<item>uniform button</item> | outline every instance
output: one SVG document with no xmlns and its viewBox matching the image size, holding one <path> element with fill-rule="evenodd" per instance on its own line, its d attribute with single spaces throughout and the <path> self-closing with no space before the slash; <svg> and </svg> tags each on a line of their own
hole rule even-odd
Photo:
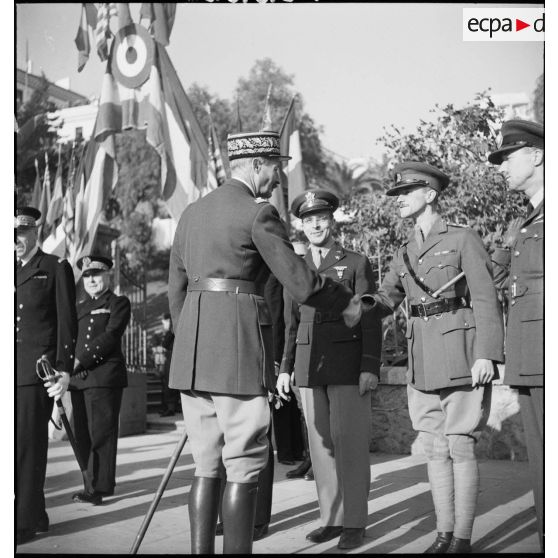
<svg viewBox="0 0 558 558">
<path fill-rule="evenodd" d="M 426 300 L 427 299 L 423 296 L 422 298 L 421 296 L 421 302 L 425 302 Z"/>
<path fill-rule="evenodd" d="M 68 345 L 66 344 L 64 346 L 66 350 L 68 347 Z"/>
<path fill-rule="evenodd" d="M 16 328 L 16 332 L 19 332 L 19 328 L 17 326 Z"/>
<path fill-rule="evenodd" d="M 90 336 L 89 333 L 88 335 L 87 333 L 86 338 L 88 338 L 89 340 Z"/>
<path fill-rule="evenodd" d="M 424 318 L 423 316 L 424 321 L 427 322 L 429 318 L 427 317 L 429 316 L 425 316 Z"/>
<path fill-rule="evenodd" d="M 90 323 L 93 323 L 94 321 L 94 320 L 92 317 L 90 320 Z"/>
<path fill-rule="evenodd" d="M 534 238 L 538 238 L 539 234 L 538 236 L 538 233 L 535 233 L 534 236 Z"/>
<path fill-rule="evenodd" d="M 438 268 L 442 268 L 442 264 L 440 264 L 442 263 L 438 264 L 437 268 L 438 266 Z"/>
<path fill-rule="evenodd" d="M 421 277 L 419 279 L 421 282 L 425 280 L 423 279 L 425 278 Z"/>
<path fill-rule="evenodd" d="M 464 326 L 467 327 L 469 326 L 468 322 L 464 322 Z"/>
<path fill-rule="evenodd" d="M 421 257 L 418 261 L 419 264 L 422 264 L 423 261 Z"/>
<path fill-rule="evenodd" d="M 18 320 L 16 321 L 18 321 L 22 320 L 21 319 L 20 315 L 19 317 L 18 315 L 16 319 Z"/>
<path fill-rule="evenodd" d="M 522 233 L 524 233 L 528 230 L 526 228 L 522 228 L 520 231 Z"/>
<path fill-rule="evenodd" d="M 516 301 L 517 300 L 512 300 L 511 305 L 515 305 Z"/>
<path fill-rule="evenodd" d="M 88 330 L 91 330 L 91 326 L 88 326 Z"/>
<path fill-rule="evenodd" d="M 23 304 L 19 304 L 19 308 L 22 309 L 23 308 Z"/>
<path fill-rule="evenodd" d="M 200 278 L 198 275 L 194 275 L 193 280 L 195 281 L 193 282 L 198 282 Z"/>
<path fill-rule="evenodd" d="M 516 257 L 520 255 L 520 251 L 516 250 L 514 253 L 514 257 L 515 255 Z"/>
<path fill-rule="evenodd" d="M 515 274 L 513 277 L 514 282 L 515 281 L 517 280 L 517 276 Z"/>
</svg>

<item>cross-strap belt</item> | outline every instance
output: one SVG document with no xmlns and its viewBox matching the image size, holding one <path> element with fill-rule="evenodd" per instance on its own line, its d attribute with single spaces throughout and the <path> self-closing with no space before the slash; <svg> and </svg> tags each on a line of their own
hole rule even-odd
<svg viewBox="0 0 558 558">
<path fill-rule="evenodd" d="M 427 303 L 423 303 L 415 305 L 411 305 L 411 317 L 427 317 L 433 315 L 469 307 L 469 300 L 465 297 L 454 297 L 452 298 L 443 298 L 433 302 Z"/>
<path fill-rule="evenodd" d="M 237 294 L 241 293 L 246 294 L 262 295 L 263 293 L 258 290 L 255 282 L 244 280 L 217 278 L 195 278 L 187 284 L 187 292 L 198 291 L 221 292 L 229 292 Z"/>
</svg>

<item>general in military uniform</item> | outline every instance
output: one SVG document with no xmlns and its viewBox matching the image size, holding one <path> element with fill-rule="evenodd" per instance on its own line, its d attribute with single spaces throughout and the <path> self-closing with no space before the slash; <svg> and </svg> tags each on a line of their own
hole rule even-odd
<svg viewBox="0 0 558 558">
<path fill-rule="evenodd" d="M 391 267 L 375 299 L 377 309 L 386 317 L 407 297 L 411 309 L 407 328 L 408 348 L 408 397 L 409 411 L 414 429 L 418 431 L 428 462 L 428 473 L 436 514 L 438 536 L 426 553 L 448 553 L 471 552 L 470 542 L 479 485 L 478 467 L 474 451 L 475 443 L 487 421 L 491 398 L 491 381 L 497 372 L 494 362 L 503 362 L 503 320 L 493 281 L 490 259 L 478 234 L 470 228 L 448 224 L 438 212 L 438 196 L 449 184 L 449 177 L 433 166 L 420 162 L 406 162 L 395 166 L 396 183 L 386 194 L 396 196 L 401 218 L 412 218 L 416 227 L 395 255 Z"/>
<path fill-rule="evenodd" d="M 506 236 L 506 245 L 495 250 L 493 255 L 495 280 L 498 286 L 507 288 L 509 299 L 506 338 L 505 372 L 504 383 L 518 389 L 520 405 L 532 477 L 539 535 L 542 547 L 544 540 L 543 439 L 544 376 L 543 347 L 544 331 L 543 308 L 544 270 L 544 127 L 538 123 L 520 120 L 509 120 L 502 125 L 502 144 L 487 157 L 491 163 L 498 165 L 511 191 L 523 192 L 529 200 L 531 210 L 527 218 Z"/>
<path fill-rule="evenodd" d="M 276 209 L 267 200 L 280 181 L 278 172 L 280 163 L 279 134 L 275 132 L 260 132 L 228 136 L 228 150 L 232 177 L 219 188 L 187 207 L 179 221 L 171 250 L 169 276 L 169 305 L 176 334 L 171 366 L 171 387 L 182 391 L 182 409 L 196 468 L 189 499 L 192 553 L 213 553 L 222 466 L 226 471 L 227 481 L 223 497 L 224 553 L 251 553 L 258 476 L 268 458 L 267 434 L 270 418 L 267 390 L 273 390 L 275 383 L 271 317 L 263 296 L 264 285 L 271 271 L 297 301 L 344 313 L 348 322 L 358 322 L 361 306 L 347 288 L 315 273 L 295 254 Z"/>
<path fill-rule="evenodd" d="M 310 452 L 318 495 L 322 526 L 308 534 L 306 538 L 315 543 L 321 543 L 340 536 L 338 546 L 341 550 L 355 548 L 363 544 L 368 512 L 368 496 L 370 481 L 369 451 L 371 398 L 369 389 L 375 389 L 378 382 L 381 352 L 381 321 L 374 315 L 365 312 L 359 324 L 352 328 L 346 326 L 338 312 L 317 310 L 305 304 L 300 305 L 286 297 L 286 342 L 281 371 L 277 384 L 278 393 L 284 397 L 289 390 L 291 373 L 294 369 L 295 383 L 299 387 L 308 431 Z M 302 221 L 304 232 L 311 245 L 305 257 L 307 265 L 322 275 L 340 283 L 359 295 L 375 293 L 375 287 L 371 265 L 365 256 L 344 248 L 333 239 L 334 214 L 339 204 L 338 198 L 327 190 L 315 189 L 303 193 L 293 201 L 291 212 Z"/>
<path fill-rule="evenodd" d="M 95 505 L 101 504 L 103 496 L 114 494 L 119 417 L 123 390 L 127 385 L 126 363 L 121 346 L 122 338 L 129 321 L 131 312 L 130 302 L 127 297 L 117 295 L 109 289 L 109 271 L 113 264 L 109 258 L 93 255 L 81 258 L 76 264 L 82 273 L 84 287 L 86 292 L 84 299 L 79 301 L 77 306 L 78 332 L 74 373 L 71 383 L 72 406 L 78 450 L 87 466 L 91 487 L 86 491 L 75 493 L 72 497 L 75 502 L 86 502 Z"/>
<path fill-rule="evenodd" d="M 48 423 L 52 412 L 53 402 L 49 396 L 59 398 L 69 385 L 69 374 L 73 368 L 75 343 L 77 328 L 75 305 L 75 284 L 71 267 L 68 262 L 44 253 L 37 245 L 37 222 L 42 214 L 33 207 L 17 207 L 15 224 L 16 280 L 16 445 L 17 462 L 16 478 L 17 543 L 21 544 L 33 538 L 37 532 L 46 532 L 49 526 L 43 490 L 46 471 L 48 443 Z M 55 386 L 50 387 L 48 393 L 36 373 L 36 361 L 44 354 L 61 375 Z"/>
</svg>

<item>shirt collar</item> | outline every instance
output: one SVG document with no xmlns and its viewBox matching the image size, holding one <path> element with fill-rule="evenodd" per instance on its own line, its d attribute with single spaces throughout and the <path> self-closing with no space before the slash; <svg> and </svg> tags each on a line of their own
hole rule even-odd
<svg viewBox="0 0 558 558">
<path fill-rule="evenodd" d="M 255 194 L 252 186 L 247 182 L 241 178 L 234 176 L 233 178 L 238 181 L 244 184 L 255 197 L 257 195 Z"/>
<path fill-rule="evenodd" d="M 536 193 L 529 201 L 533 208 L 537 208 L 543 200 L 544 198 L 544 188 L 540 188 Z"/>
<path fill-rule="evenodd" d="M 313 254 L 315 254 L 319 251 L 324 259 L 335 244 L 335 240 L 331 237 L 330 238 L 325 246 L 320 246 L 320 247 L 310 244 L 310 248 Z"/>
</svg>

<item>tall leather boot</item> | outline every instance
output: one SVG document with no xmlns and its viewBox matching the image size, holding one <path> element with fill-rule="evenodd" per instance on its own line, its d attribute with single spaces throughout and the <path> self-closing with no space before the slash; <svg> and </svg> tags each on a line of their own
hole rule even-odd
<svg viewBox="0 0 558 558">
<path fill-rule="evenodd" d="M 215 540 L 215 532 L 218 512 L 221 480 L 220 478 L 199 477 L 195 476 L 191 487 L 188 506 L 189 510 L 191 541 L 191 554 L 214 554 Z"/>
<path fill-rule="evenodd" d="M 223 544 L 223 554 L 251 554 L 258 488 L 258 483 L 241 483 L 227 482 L 222 503 L 222 513 L 224 537 Z"/>
</svg>

